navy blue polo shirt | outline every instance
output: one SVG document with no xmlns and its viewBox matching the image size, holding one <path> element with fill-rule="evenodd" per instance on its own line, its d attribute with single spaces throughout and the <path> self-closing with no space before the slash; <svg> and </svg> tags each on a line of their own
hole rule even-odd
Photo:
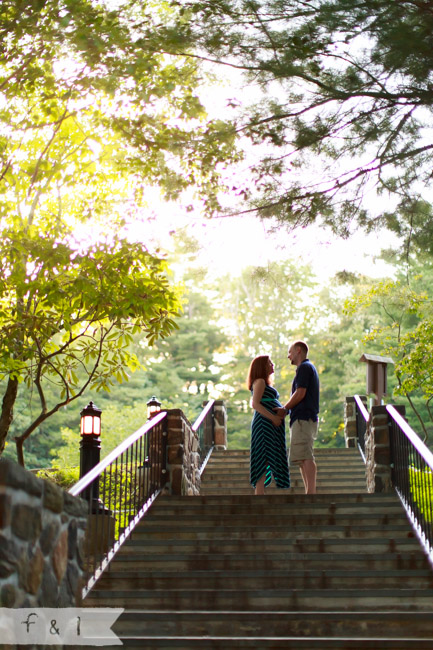
<svg viewBox="0 0 433 650">
<path fill-rule="evenodd" d="M 319 406 L 319 379 L 317 371 L 314 365 L 308 359 L 304 359 L 298 367 L 292 385 L 292 395 L 298 387 L 307 389 L 304 399 L 290 410 L 290 425 L 296 420 L 312 420 L 316 422 L 318 420 Z"/>
</svg>

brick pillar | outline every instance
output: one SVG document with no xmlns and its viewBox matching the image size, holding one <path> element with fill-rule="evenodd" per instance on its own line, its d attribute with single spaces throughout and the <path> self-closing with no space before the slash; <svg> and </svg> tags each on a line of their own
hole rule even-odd
<svg viewBox="0 0 433 650">
<path fill-rule="evenodd" d="M 215 449 L 220 450 L 227 450 L 227 414 L 225 406 L 223 400 L 215 400 L 214 407 L 214 439 Z"/>
<path fill-rule="evenodd" d="M 198 468 L 199 462 L 199 455 L 198 451 L 199 443 L 197 434 L 192 431 L 192 426 L 180 409 L 172 409 L 167 411 L 167 489 L 170 494 L 181 495 L 198 495 L 200 492 L 200 477 Z"/>
<path fill-rule="evenodd" d="M 367 487 L 368 492 L 389 492 L 393 491 L 392 480 L 390 437 L 389 416 L 385 406 L 372 406 L 370 425 L 366 434 L 366 445 L 365 449 L 366 459 L 366 465 Z M 403 405 L 394 407 L 404 416 L 405 410 Z"/>
<path fill-rule="evenodd" d="M 351 396 L 345 398 L 344 413 L 344 427 L 345 445 L 347 448 L 352 447 L 357 447 L 358 442 L 357 437 L 356 408 L 355 398 Z M 366 396 L 359 396 L 366 406 L 367 400 Z"/>
</svg>

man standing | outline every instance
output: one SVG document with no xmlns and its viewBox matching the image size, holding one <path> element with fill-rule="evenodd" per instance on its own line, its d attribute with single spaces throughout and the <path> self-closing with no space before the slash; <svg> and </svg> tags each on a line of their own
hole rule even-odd
<svg viewBox="0 0 433 650">
<path fill-rule="evenodd" d="M 306 494 L 316 494 L 316 477 L 317 469 L 313 452 L 314 439 L 317 437 L 319 405 L 319 380 L 316 368 L 308 359 L 308 345 L 303 341 L 296 341 L 289 347 L 288 358 L 297 368 L 292 385 L 292 393 L 290 398 L 283 408 L 275 409 L 279 415 L 290 413 L 290 428 L 291 432 L 290 451 L 290 462 L 299 465 L 305 488 Z"/>
</svg>

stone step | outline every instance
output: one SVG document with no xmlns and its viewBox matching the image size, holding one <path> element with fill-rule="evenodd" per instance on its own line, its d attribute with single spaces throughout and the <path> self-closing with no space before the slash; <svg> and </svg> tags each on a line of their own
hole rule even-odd
<svg viewBox="0 0 433 650">
<path fill-rule="evenodd" d="M 318 476 L 316 482 L 318 491 L 321 488 L 338 492 L 343 489 L 351 488 L 355 488 L 359 491 L 367 490 L 367 484 L 364 477 L 347 479 L 341 479 L 337 480 L 330 478 L 328 479 Z M 203 481 L 200 488 L 205 492 L 210 488 L 218 487 L 225 488 L 246 488 L 253 489 L 247 475 L 240 478 L 218 476 L 211 481 Z M 291 476 L 290 486 L 292 490 L 304 489 L 304 483 L 301 478 L 296 478 Z M 279 489 L 273 481 L 266 489 Z"/>
<path fill-rule="evenodd" d="M 361 490 L 366 490 L 366 479 L 364 474 L 354 474 L 356 473 L 341 474 L 337 476 L 333 473 L 329 474 L 318 472 L 316 480 L 318 484 L 327 485 L 333 485 L 338 492 L 340 485 L 350 485 L 355 483 L 361 487 Z M 250 478 L 249 473 L 223 472 L 219 473 L 218 472 L 207 475 L 203 475 L 201 485 L 203 487 L 210 485 L 250 485 Z M 300 473 L 292 473 L 290 475 L 292 487 L 300 487 L 304 485 Z"/>
<path fill-rule="evenodd" d="M 415 536 L 402 538 L 383 535 L 378 537 L 361 539 L 355 538 L 320 537 L 320 531 L 318 531 L 316 539 L 302 537 L 292 538 L 266 539 L 266 552 L 311 553 L 341 553 L 346 552 L 363 554 L 421 552 L 419 543 Z M 125 554 L 133 554 L 144 551 L 157 554 L 176 553 L 200 554 L 207 553 L 223 553 L 257 553 L 257 540 L 247 539 L 228 539 L 215 537 L 209 540 L 199 539 L 182 539 L 174 538 L 165 540 L 151 539 L 140 540 L 133 536 L 119 552 Z"/>
<path fill-rule="evenodd" d="M 188 507 L 199 504 L 203 504 L 212 508 L 219 505 L 238 506 L 253 504 L 255 508 L 260 506 L 266 509 L 272 506 L 292 504 L 308 507 L 312 504 L 317 505 L 323 504 L 328 505 L 344 503 L 361 503 L 372 504 L 379 503 L 381 508 L 397 503 L 401 509 L 401 504 L 395 493 L 375 493 L 361 492 L 354 494 L 342 494 L 338 492 L 331 494 L 301 494 L 296 496 L 285 491 L 280 491 L 280 493 L 272 496 L 265 495 L 258 498 L 252 494 L 248 496 L 244 495 L 183 496 L 167 495 L 162 495 L 157 498 L 152 508 L 163 508 L 167 506 L 180 505 Z"/>
<path fill-rule="evenodd" d="M 336 453 L 329 453 L 326 451 L 322 453 L 317 449 L 314 450 L 314 455 L 318 463 L 331 461 L 337 463 L 342 461 L 364 465 L 364 462 L 359 452 L 353 452 L 344 454 L 340 452 Z M 241 455 L 234 454 L 231 452 L 221 452 L 219 453 L 213 452 L 208 461 L 208 464 L 217 463 L 221 463 L 223 464 L 227 462 L 237 463 L 249 463 L 250 457 L 249 449 L 247 452 Z"/>
<path fill-rule="evenodd" d="M 358 589 L 399 589 L 403 583 L 405 589 L 433 589 L 433 573 L 429 570 L 365 570 L 302 570 L 294 568 L 275 570 L 240 570 L 204 571 L 192 570 L 181 573 L 166 571 L 116 571 L 112 570 L 104 574 L 99 581 L 96 589 L 114 591 L 135 589 L 140 590 L 170 590 L 175 586 L 177 590 L 199 589 L 228 590 L 255 590 L 259 584 L 261 589 L 285 589 L 289 584 L 291 589 L 349 589 L 356 585 Z"/>
<path fill-rule="evenodd" d="M 169 518 L 159 515 L 150 516 L 136 528 L 136 532 L 148 530 L 154 528 L 166 528 L 176 526 L 179 530 L 188 529 L 199 529 L 210 526 L 245 527 L 251 528 L 260 527 L 267 528 L 283 524 L 288 527 L 305 525 L 312 526 L 332 525 L 347 526 L 355 525 L 362 526 L 372 524 L 383 526 L 387 526 L 395 524 L 408 525 L 406 515 L 402 512 L 385 513 L 378 515 L 373 512 L 357 512 L 347 513 L 322 511 L 313 513 L 295 512 L 292 509 L 278 513 L 243 513 L 235 514 L 219 513 L 205 514 L 201 512 L 199 516 L 188 512 L 184 514 L 179 511 L 179 517 L 175 519 L 175 523 Z"/>
<path fill-rule="evenodd" d="M 164 508 L 178 507 L 189 508 L 200 506 L 208 507 L 212 510 L 216 507 L 226 507 L 233 508 L 253 505 L 254 508 L 261 508 L 265 511 L 273 507 L 297 506 L 301 508 L 309 508 L 313 506 L 334 507 L 338 508 L 342 504 L 365 504 L 387 509 L 393 506 L 397 506 L 402 510 L 401 504 L 395 493 L 367 493 L 345 494 L 337 493 L 325 495 L 321 494 L 308 495 L 304 494 L 296 496 L 281 490 L 279 494 L 271 496 L 265 495 L 258 498 L 253 495 L 240 495 L 186 496 L 164 495 L 159 496 L 150 512 L 159 511 Z"/>
<path fill-rule="evenodd" d="M 368 630 L 369 637 L 385 637 L 397 639 L 410 635 L 428 639 L 432 637 L 432 618 L 430 612 L 399 612 L 397 617 L 395 612 L 297 612 L 266 612 L 265 616 L 261 610 L 248 612 L 236 611 L 163 611 L 129 610 L 123 613 L 113 626 L 113 631 L 120 636 L 144 635 L 148 637 L 158 637 L 162 635 L 177 637 L 189 636 L 193 637 L 226 636 L 229 629 L 233 638 L 246 636 L 255 637 L 282 637 L 286 635 L 303 638 L 308 637 L 342 637 L 347 635 L 362 636 Z"/>
<path fill-rule="evenodd" d="M 294 501 L 281 501 L 277 495 L 270 497 L 257 497 L 250 495 L 248 500 L 234 504 L 220 498 L 211 504 L 204 499 L 213 499 L 213 497 L 189 497 L 188 500 L 168 502 L 167 500 L 156 509 L 151 509 L 140 525 L 146 525 L 154 521 L 167 521 L 171 516 L 176 520 L 213 518 L 217 517 L 223 519 L 235 517 L 252 517 L 267 518 L 276 516 L 280 518 L 303 516 L 320 517 L 352 517 L 377 516 L 382 522 L 390 517 L 405 516 L 402 506 L 397 500 L 390 501 L 375 499 L 368 501 L 350 501 L 350 493 L 344 501 L 334 501 L 332 494 L 326 501 L 322 500 L 316 502 Z M 318 497 L 323 495 L 313 495 Z"/>
<path fill-rule="evenodd" d="M 317 461 L 317 472 L 329 471 L 327 472 L 333 471 L 337 473 L 351 471 L 356 472 L 365 473 L 365 465 L 360 461 L 348 459 L 343 465 L 341 461 L 337 459 L 321 460 L 316 459 Z M 240 471 L 249 472 L 250 464 L 249 458 L 242 461 L 227 461 L 213 462 L 209 461 L 205 468 L 203 475 L 207 474 L 210 471 Z M 289 465 L 291 473 L 299 471 L 299 466 L 291 464 Z"/>
<path fill-rule="evenodd" d="M 356 482 L 362 485 L 366 483 L 365 475 L 343 474 L 322 474 L 318 471 L 317 476 L 317 484 L 321 483 L 325 485 L 333 484 L 336 488 L 337 492 L 340 485 L 350 485 Z M 209 482 L 212 486 L 217 485 L 223 486 L 228 481 L 233 484 L 238 483 L 249 483 L 249 473 L 237 474 L 228 472 L 226 473 L 215 473 L 208 476 L 203 475 L 202 487 L 206 487 Z M 304 485 L 300 473 L 296 474 L 291 476 L 291 481 L 292 485 Z"/>
<path fill-rule="evenodd" d="M 264 548 L 260 555 L 256 553 L 197 554 L 177 553 L 156 554 L 147 552 L 143 553 L 138 552 L 128 555 L 121 551 L 116 555 L 111 564 L 111 571 L 128 571 L 133 570 L 160 571 L 213 570 L 279 570 L 295 563 L 297 569 L 308 570 L 348 569 L 352 570 L 361 568 L 387 570 L 431 570 L 427 559 L 417 548 L 415 552 L 389 553 L 375 553 L 363 554 L 346 552 L 336 553 L 301 553 L 279 552 L 269 553 Z"/>
<path fill-rule="evenodd" d="M 223 537 L 227 540 L 256 540 L 281 539 L 288 540 L 301 538 L 308 539 L 342 538 L 363 540 L 367 538 L 374 539 L 380 539 L 385 536 L 389 538 L 400 537 L 413 537 L 413 533 L 406 522 L 402 524 L 389 524 L 385 527 L 381 524 L 361 525 L 322 525 L 319 529 L 317 525 L 295 524 L 288 527 L 287 525 L 262 527 L 237 526 L 229 527 L 224 525 L 218 526 L 199 526 L 195 529 L 181 529 L 175 523 L 161 527 L 139 527 L 134 533 L 134 539 L 146 541 L 157 538 L 162 542 L 171 539 L 186 540 L 213 540 L 215 536 Z"/>
<path fill-rule="evenodd" d="M 345 456 L 351 456 L 360 457 L 359 449 L 352 447 L 331 447 L 327 446 L 323 447 L 315 446 L 314 451 L 315 455 L 335 455 L 340 457 Z M 229 447 L 227 450 L 215 449 L 212 453 L 211 458 L 215 458 L 225 456 L 249 456 L 250 452 L 250 448 L 240 449 L 233 449 Z"/>
<path fill-rule="evenodd" d="M 211 649 L 222 650 L 235 650 L 239 648 L 255 649 L 259 648 L 270 649 L 284 648 L 300 650 L 330 649 L 335 650 L 362 650 L 366 649 L 383 650 L 430 650 L 433 646 L 433 636 L 429 639 L 407 638 L 397 639 L 371 638 L 325 638 L 273 637 L 262 637 L 234 638 L 230 636 L 222 636 L 220 637 L 188 637 L 178 638 L 156 637 L 139 637 L 127 638 L 123 640 L 123 646 L 131 650 L 146 650 L 150 648 L 158 648 L 164 650 L 170 650 L 174 647 L 178 650 L 190 650 L 196 648 L 202 650 Z M 111 646 L 104 643 L 104 647 L 108 650 L 117 650 L 119 645 Z"/>
<path fill-rule="evenodd" d="M 339 467 L 342 469 L 345 465 L 356 467 L 365 467 L 364 461 L 360 455 L 356 456 L 347 456 L 343 457 L 334 455 L 319 455 L 315 454 L 315 457 L 318 467 L 325 466 L 329 464 L 335 467 Z M 250 462 L 250 457 L 249 454 L 243 457 L 223 456 L 217 457 L 211 456 L 206 466 L 223 466 L 227 465 L 243 467 L 244 466 L 249 466 Z M 298 464 L 290 463 L 290 467 L 297 467 Z"/>
<path fill-rule="evenodd" d="M 97 589 L 97 584 L 95 589 L 91 591 L 86 600 L 89 607 L 96 606 L 153 609 L 182 610 L 187 609 L 236 610 L 290 611 L 299 609 L 313 611 L 339 610 L 346 611 L 361 609 L 368 611 L 383 609 L 396 611 L 407 610 L 409 602 L 411 608 L 420 611 L 427 611 L 433 614 L 433 589 L 325 589 L 264 589 L 258 588 L 250 590 L 224 589 L 190 589 L 186 590 L 168 589 L 159 590 L 155 589 L 117 590 Z"/>
<path fill-rule="evenodd" d="M 207 484 L 201 486 L 201 494 L 206 495 L 248 495 L 252 494 L 253 490 L 252 486 L 246 487 L 234 487 L 206 485 Z M 343 485 L 338 488 L 342 494 L 357 494 L 361 490 L 366 490 L 366 486 L 361 486 L 357 484 L 353 485 Z M 327 486 L 321 485 L 318 481 L 317 488 L 322 494 L 334 494 L 336 489 L 334 484 Z M 304 493 L 304 487 L 296 487 L 285 490 L 291 494 L 298 494 L 300 495 Z M 282 490 L 272 486 L 265 489 L 267 494 L 276 494 L 281 493 Z"/>
<path fill-rule="evenodd" d="M 348 477 L 355 475 L 365 475 L 365 467 L 361 465 L 346 465 L 342 468 L 336 464 L 334 465 L 318 465 L 317 470 L 317 475 Z M 224 475 L 232 473 L 237 476 L 241 476 L 245 474 L 249 475 L 250 463 L 243 465 L 233 465 L 229 467 L 226 464 L 206 466 L 202 476 L 208 478 L 211 476 L 217 476 L 222 473 Z M 294 466 L 290 466 L 291 473 L 300 473 L 298 467 Z"/>
</svg>

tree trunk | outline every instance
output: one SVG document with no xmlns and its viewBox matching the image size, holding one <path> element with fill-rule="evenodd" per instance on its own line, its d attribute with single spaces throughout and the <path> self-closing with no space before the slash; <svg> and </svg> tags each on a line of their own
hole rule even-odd
<svg viewBox="0 0 433 650">
<path fill-rule="evenodd" d="M 6 439 L 11 424 L 13 420 L 13 409 L 17 397 L 18 387 L 18 380 L 10 378 L 9 377 L 6 390 L 3 398 L 2 407 L 0 418 L 0 456 L 3 452 L 5 447 Z"/>
</svg>

